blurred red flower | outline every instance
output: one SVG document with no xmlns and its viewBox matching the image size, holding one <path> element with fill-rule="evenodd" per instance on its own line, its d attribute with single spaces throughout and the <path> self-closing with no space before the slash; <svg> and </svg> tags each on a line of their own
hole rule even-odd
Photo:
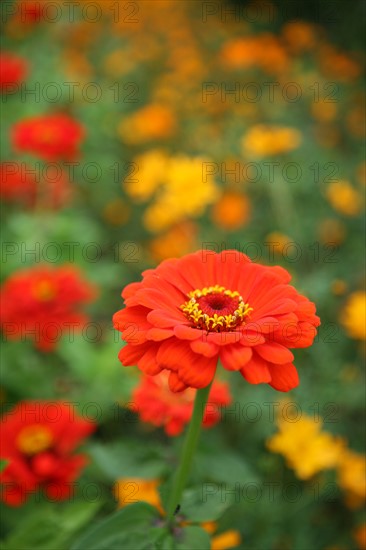
<svg viewBox="0 0 366 550">
<path fill-rule="evenodd" d="M 165 369 L 170 370 L 169 385 L 172 391 L 181 391 L 187 387 L 200 388 L 206 387 L 213 380 L 219 358 L 225 369 L 239 372 L 250 384 L 268 383 L 278 391 L 288 391 L 299 384 L 298 375 L 293 362 L 294 357 L 289 348 L 307 347 L 312 344 L 320 320 L 315 314 L 315 305 L 288 284 L 291 277 L 287 271 L 279 266 L 269 267 L 252 263 L 249 257 L 232 249 L 217 254 L 212 251 L 200 251 L 181 258 L 163 261 L 158 267 L 144 272 L 142 281 L 127 285 L 122 294 L 127 308 L 116 313 L 113 318 L 115 328 L 120 331 L 127 344 L 118 354 L 123 366 L 136 365 L 146 374 L 155 375 Z"/>
<path fill-rule="evenodd" d="M 47 8 L 47 4 L 42 0 L 36 0 L 38 1 L 30 0 L 18 0 L 15 16 L 21 23 L 30 24 L 39 23 L 43 18 L 43 10 L 46 5 Z"/>
<path fill-rule="evenodd" d="M 74 455 L 73 452 L 80 442 L 94 431 L 96 426 L 93 422 L 83 419 L 76 413 L 71 405 L 63 402 L 29 401 L 24 401 L 19 403 L 2 417 L 0 437 L 1 447 L 1 458 L 8 462 L 0 477 L 0 482 L 2 486 L 2 499 L 9 505 L 18 506 L 24 503 L 28 494 L 44 487 L 47 496 L 53 500 L 62 500 L 72 497 L 74 482 L 87 462 L 87 456 L 80 454 Z"/>
<path fill-rule="evenodd" d="M 74 160 L 79 154 L 78 148 L 84 136 L 84 128 L 80 123 L 66 114 L 59 114 L 41 115 L 28 118 L 20 121 L 12 127 L 12 142 L 13 146 L 17 152 L 26 152 L 31 153 L 47 161 L 70 160 Z"/>
<path fill-rule="evenodd" d="M 192 415 L 196 390 L 189 388 L 178 394 L 173 394 L 169 388 L 167 373 L 162 373 L 156 376 L 142 376 L 140 383 L 134 390 L 132 396 L 133 402 L 132 409 L 137 411 L 142 421 L 158 427 L 163 425 L 167 435 L 172 436 L 179 435 L 190 420 Z M 229 405 L 232 401 L 228 385 L 224 382 L 214 381 L 210 391 L 203 421 L 204 427 L 210 427 L 220 421 L 220 407 Z"/>
<path fill-rule="evenodd" d="M 11 85 L 18 84 L 25 80 L 28 70 L 28 65 L 26 61 L 22 58 L 12 53 L 8 52 L 0 52 L 0 92 L 8 92 Z"/>
<path fill-rule="evenodd" d="M 72 193 L 72 188 L 65 174 L 62 170 L 58 170 L 56 166 L 49 166 L 47 170 L 43 171 L 41 175 L 37 175 L 35 170 L 30 166 L 23 163 L 5 162 L 0 164 L 0 196 L 3 201 L 20 203 L 29 208 L 37 207 L 48 210 L 56 210 L 62 207 L 68 203 Z"/>
<path fill-rule="evenodd" d="M 82 277 L 78 270 L 71 266 L 50 267 L 41 265 L 18 271 L 12 274 L 4 283 L 0 291 L 1 306 L 0 317 L 0 325 L 7 338 L 11 340 L 24 340 L 26 336 L 34 340 L 36 347 L 42 351 L 47 352 L 53 350 L 62 336 L 73 335 L 74 330 L 80 331 L 88 320 L 87 316 L 79 311 L 81 305 L 93 300 L 96 295 L 96 288 Z"/>
</svg>

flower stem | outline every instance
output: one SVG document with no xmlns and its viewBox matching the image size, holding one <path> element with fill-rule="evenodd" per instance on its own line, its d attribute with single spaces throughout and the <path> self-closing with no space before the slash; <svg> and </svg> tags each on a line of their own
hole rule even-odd
<svg viewBox="0 0 366 550">
<path fill-rule="evenodd" d="M 210 390 L 212 383 L 207 386 L 207 387 L 197 390 L 195 400 L 193 413 L 184 443 L 181 457 L 181 461 L 175 475 L 172 486 L 172 490 L 170 494 L 167 509 L 167 515 L 171 523 L 173 519 L 176 509 L 179 504 L 189 473 L 201 428 L 204 413 Z"/>
</svg>

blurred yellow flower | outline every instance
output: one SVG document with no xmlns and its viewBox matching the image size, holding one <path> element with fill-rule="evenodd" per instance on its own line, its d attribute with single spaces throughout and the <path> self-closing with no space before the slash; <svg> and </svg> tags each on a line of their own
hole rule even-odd
<svg viewBox="0 0 366 550">
<path fill-rule="evenodd" d="M 158 489 L 160 481 L 156 479 L 128 478 L 121 478 L 114 484 L 114 494 L 118 501 L 118 506 L 123 507 L 133 503 L 143 501 L 157 508 L 161 514 L 164 514 Z"/>
<path fill-rule="evenodd" d="M 134 199 L 141 201 L 145 201 L 150 198 L 164 181 L 167 168 L 168 158 L 166 154 L 163 151 L 154 149 L 147 152 L 134 158 L 132 164 L 133 172 L 125 178 L 124 187 L 127 193 Z"/>
<path fill-rule="evenodd" d="M 245 225 L 249 222 L 251 209 L 251 204 L 247 196 L 239 192 L 227 191 L 220 198 L 217 203 L 213 206 L 212 213 L 212 219 L 215 224 L 226 230 L 235 230 Z"/>
<path fill-rule="evenodd" d="M 342 311 L 340 317 L 340 321 L 351 338 L 365 340 L 366 338 L 366 293 L 363 291 L 356 291 L 349 296 L 347 302 Z"/>
<path fill-rule="evenodd" d="M 176 119 L 174 114 L 168 107 L 157 104 L 152 104 L 144 107 L 132 114 L 123 118 L 118 127 L 118 133 L 124 142 L 128 144 L 134 145 L 146 142 L 146 141 L 164 139 L 170 137 L 175 133 L 176 127 Z M 132 89 L 130 93 L 135 93 Z"/>
<path fill-rule="evenodd" d="M 326 195 L 331 205 L 336 211 L 349 216 L 354 216 L 360 213 L 362 209 L 362 203 L 363 203 L 361 194 L 346 180 L 341 180 L 332 183 L 327 187 Z"/>
<path fill-rule="evenodd" d="M 200 157 L 191 158 L 183 155 L 179 155 L 170 158 L 167 167 L 164 180 L 164 186 L 160 187 L 154 202 L 146 209 L 143 220 L 146 227 L 151 231 L 161 231 L 180 221 L 199 216 L 203 214 L 207 205 L 215 202 L 218 196 L 218 189 L 211 175 L 204 176 L 204 166 L 207 159 Z"/>
<path fill-rule="evenodd" d="M 301 132 L 295 128 L 276 126 L 256 125 L 251 127 L 242 139 L 243 153 L 249 157 L 253 156 L 262 157 L 281 154 L 294 150 L 300 146 L 302 139 Z"/>
<path fill-rule="evenodd" d="M 327 469 L 335 467 L 338 463 L 344 446 L 344 441 L 339 437 L 334 436 L 329 433 L 321 431 L 322 425 L 321 421 L 315 421 L 312 417 L 302 414 L 301 418 L 297 421 L 291 421 L 281 418 L 276 423 L 280 431 L 267 440 L 267 446 L 270 451 L 282 454 L 286 459 L 288 466 L 294 470 L 298 478 L 303 479 L 308 479 L 318 472 Z"/>
<path fill-rule="evenodd" d="M 341 454 L 341 458 L 338 467 L 338 483 L 346 493 L 346 502 L 352 507 L 356 507 L 360 506 L 364 503 L 366 496 L 366 458 L 364 455 L 348 450 Z"/>
</svg>

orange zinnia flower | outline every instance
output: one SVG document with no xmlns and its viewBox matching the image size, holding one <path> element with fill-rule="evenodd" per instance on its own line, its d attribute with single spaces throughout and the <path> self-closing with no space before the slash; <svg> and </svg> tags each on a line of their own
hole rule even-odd
<svg viewBox="0 0 366 550">
<path fill-rule="evenodd" d="M 12 128 L 12 140 L 13 146 L 17 152 L 29 152 L 47 161 L 69 160 L 73 160 L 79 155 L 78 148 L 84 136 L 84 130 L 81 124 L 66 114 L 55 114 L 30 117 L 20 121 Z"/>
<path fill-rule="evenodd" d="M 188 387 L 205 388 L 214 379 L 218 358 L 226 370 L 239 371 L 247 381 L 254 384 L 267 383 L 279 391 L 288 391 L 298 385 L 298 374 L 292 362 L 294 357 L 289 348 L 306 347 L 312 344 L 320 320 L 315 314 L 315 305 L 288 284 L 290 276 L 286 270 L 278 266 L 270 267 L 252 263 L 249 257 L 235 250 L 229 250 L 217 254 L 212 251 L 200 251 L 178 259 L 170 259 L 163 262 L 156 268 L 143 272 L 143 281 L 129 284 L 122 293 L 127 307 L 114 315 L 114 325 L 128 344 L 120 351 L 119 358 L 124 366 L 136 365 L 147 374 L 156 375 L 165 369 L 170 371 L 169 382 L 170 390 L 178 392 Z"/>
<path fill-rule="evenodd" d="M 140 383 L 135 389 L 132 395 L 134 409 L 136 408 L 139 415 L 142 421 L 157 426 L 164 426 L 167 435 L 172 436 L 179 435 L 192 416 L 195 396 L 195 390 L 189 388 L 178 395 L 172 393 L 169 388 L 168 383 L 168 378 L 165 372 L 155 377 L 149 376 L 143 376 Z M 215 381 L 210 391 L 203 421 L 204 427 L 210 427 L 216 424 L 220 419 L 220 407 L 229 405 L 231 401 L 231 396 L 227 384 L 221 382 Z"/>
<path fill-rule="evenodd" d="M 5 281 L 0 292 L 1 303 L 0 320 L 0 325 L 5 335 L 12 340 L 23 340 L 25 336 L 30 336 L 35 342 L 37 348 L 46 352 L 53 350 L 62 335 L 73 334 L 74 330 L 80 331 L 88 320 L 87 316 L 80 311 L 82 305 L 95 298 L 95 287 L 84 279 L 78 271 L 71 266 L 61 266 L 53 268 L 45 266 L 37 266 L 15 272 Z"/>
<path fill-rule="evenodd" d="M 1 421 L 0 441 L 1 445 L 1 458 L 9 462 L 0 476 L 2 492 L 1 498 L 9 505 L 18 506 L 24 503 L 28 495 L 42 487 L 51 500 L 63 500 L 72 496 L 74 483 L 87 461 L 87 456 L 80 454 L 73 454 L 74 449 L 97 428 L 94 423 L 79 416 L 74 410 L 72 405 L 64 402 L 23 401 L 4 415 Z"/>
</svg>

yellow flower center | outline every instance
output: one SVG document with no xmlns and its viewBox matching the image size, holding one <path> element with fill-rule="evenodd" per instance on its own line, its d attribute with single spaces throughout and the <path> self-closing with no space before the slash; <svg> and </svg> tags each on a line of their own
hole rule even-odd
<svg viewBox="0 0 366 550">
<path fill-rule="evenodd" d="M 18 450 L 27 455 L 34 455 L 48 449 L 53 444 L 53 435 L 49 428 L 40 424 L 34 424 L 24 427 L 19 433 L 16 441 Z"/>
<path fill-rule="evenodd" d="M 189 300 L 180 306 L 188 320 L 196 327 L 201 329 L 205 329 L 210 332 L 215 332 L 230 331 L 243 324 L 245 319 L 254 309 L 245 304 L 243 299 L 239 292 L 228 290 L 222 286 L 216 285 L 199 290 L 194 290 L 188 294 Z"/>
<path fill-rule="evenodd" d="M 33 294 L 38 300 L 43 301 L 50 301 L 55 297 L 56 293 L 56 289 L 54 285 L 51 281 L 45 279 L 36 282 L 33 287 Z"/>
</svg>

